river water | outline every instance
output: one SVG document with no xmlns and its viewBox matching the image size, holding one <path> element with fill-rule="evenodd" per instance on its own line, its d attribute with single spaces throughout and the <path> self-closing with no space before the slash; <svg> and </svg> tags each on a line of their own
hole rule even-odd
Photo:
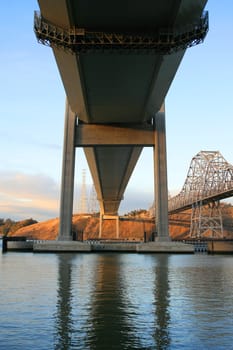
<svg viewBox="0 0 233 350">
<path fill-rule="evenodd" d="M 188 255 L 106 253 L 100 254 L 41 254 L 9 252 L 0 256 L 0 350 L 32 350 L 115 349 L 189 349 L 218 349 L 233 349 L 233 256 L 211 256 L 202 254 Z"/>
</svg>

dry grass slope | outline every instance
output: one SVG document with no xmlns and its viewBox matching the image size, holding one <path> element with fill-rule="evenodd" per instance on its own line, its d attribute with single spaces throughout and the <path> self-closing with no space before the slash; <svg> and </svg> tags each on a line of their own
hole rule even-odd
<svg viewBox="0 0 233 350">
<path fill-rule="evenodd" d="M 58 234 L 59 222 L 58 218 L 49 220 L 21 228 L 12 234 L 8 235 L 19 236 L 25 236 L 32 239 L 51 240 L 55 240 Z M 130 240 L 144 240 L 144 232 L 146 232 L 148 239 L 155 229 L 153 223 L 147 222 L 142 220 L 138 221 L 120 221 L 120 238 Z M 83 236 L 83 239 L 97 239 L 99 232 L 99 218 L 89 215 L 73 215 L 73 229 L 79 237 Z M 169 219 L 169 230 L 170 236 L 174 239 L 184 239 L 189 237 L 191 211 L 187 211 L 182 213 L 172 215 Z M 233 238 L 233 206 L 225 206 L 223 209 L 223 214 L 224 236 L 227 238 Z M 103 224 L 102 238 L 115 239 L 116 237 L 116 220 L 105 220 Z M 210 235 L 207 231 L 206 238 Z"/>
</svg>

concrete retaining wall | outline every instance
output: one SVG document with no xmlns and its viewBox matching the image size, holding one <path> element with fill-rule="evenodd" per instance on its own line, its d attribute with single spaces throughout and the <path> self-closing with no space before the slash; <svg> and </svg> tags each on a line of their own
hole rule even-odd
<svg viewBox="0 0 233 350">
<path fill-rule="evenodd" d="M 45 252 L 121 252 L 144 253 L 194 253 L 194 246 L 190 244 L 186 244 L 177 242 L 153 242 L 143 243 L 111 242 L 89 242 L 67 241 L 7 241 L 7 250 L 22 251 Z M 232 246 L 233 249 L 233 243 Z"/>
<path fill-rule="evenodd" d="M 38 242 L 34 243 L 33 247 L 33 251 L 36 252 L 90 252 L 91 248 L 90 244 L 80 242 L 68 241 L 44 241 L 42 242 Z"/>
<path fill-rule="evenodd" d="M 100 251 L 119 252 L 136 252 L 136 244 L 126 243 L 96 243 L 98 244 L 93 244 L 91 245 L 92 251 Z"/>
<path fill-rule="evenodd" d="M 177 242 L 151 242 L 147 243 L 137 244 L 137 252 L 140 253 L 189 253 L 194 253 L 194 246 L 190 244 L 186 244 Z"/>
<path fill-rule="evenodd" d="M 27 241 L 7 241 L 7 251 L 32 251 L 33 249 L 33 242 Z"/>
<path fill-rule="evenodd" d="M 233 253 L 233 242 L 214 241 L 209 241 L 211 242 L 208 242 L 208 252 L 211 253 Z"/>
</svg>

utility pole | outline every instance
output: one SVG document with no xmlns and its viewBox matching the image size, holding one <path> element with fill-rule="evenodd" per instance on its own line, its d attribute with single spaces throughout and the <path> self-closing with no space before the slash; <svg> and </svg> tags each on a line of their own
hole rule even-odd
<svg viewBox="0 0 233 350">
<path fill-rule="evenodd" d="M 87 199 L 86 182 L 86 169 L 83 169 L 82 172 L 82 181 L 81 192 L 78 209 L 80 210 L 77 210 L 81 213 L 87 213 Z"/>
</svg>

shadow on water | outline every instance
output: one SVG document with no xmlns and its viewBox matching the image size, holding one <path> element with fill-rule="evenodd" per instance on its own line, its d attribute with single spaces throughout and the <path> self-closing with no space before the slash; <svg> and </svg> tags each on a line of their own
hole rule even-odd
<svg viewBox="0 0 233 350">
<path fill-rule="evenodd" d="M 55 319 L 55 350 L 88 349 L 94 350 L 115 349 L 149 349 L 165 350 L 169 348 L 170 340 L 168 327 L 170 318 L 169 311 L 169 296 L 168 263 L 169 255 L 149 256 L 122 254 L 102 254 L 86 255 L 82 257 L 69 254 L 59 254 L 58 259 L 58 272 L 57 305 Z"/>
</svg>

